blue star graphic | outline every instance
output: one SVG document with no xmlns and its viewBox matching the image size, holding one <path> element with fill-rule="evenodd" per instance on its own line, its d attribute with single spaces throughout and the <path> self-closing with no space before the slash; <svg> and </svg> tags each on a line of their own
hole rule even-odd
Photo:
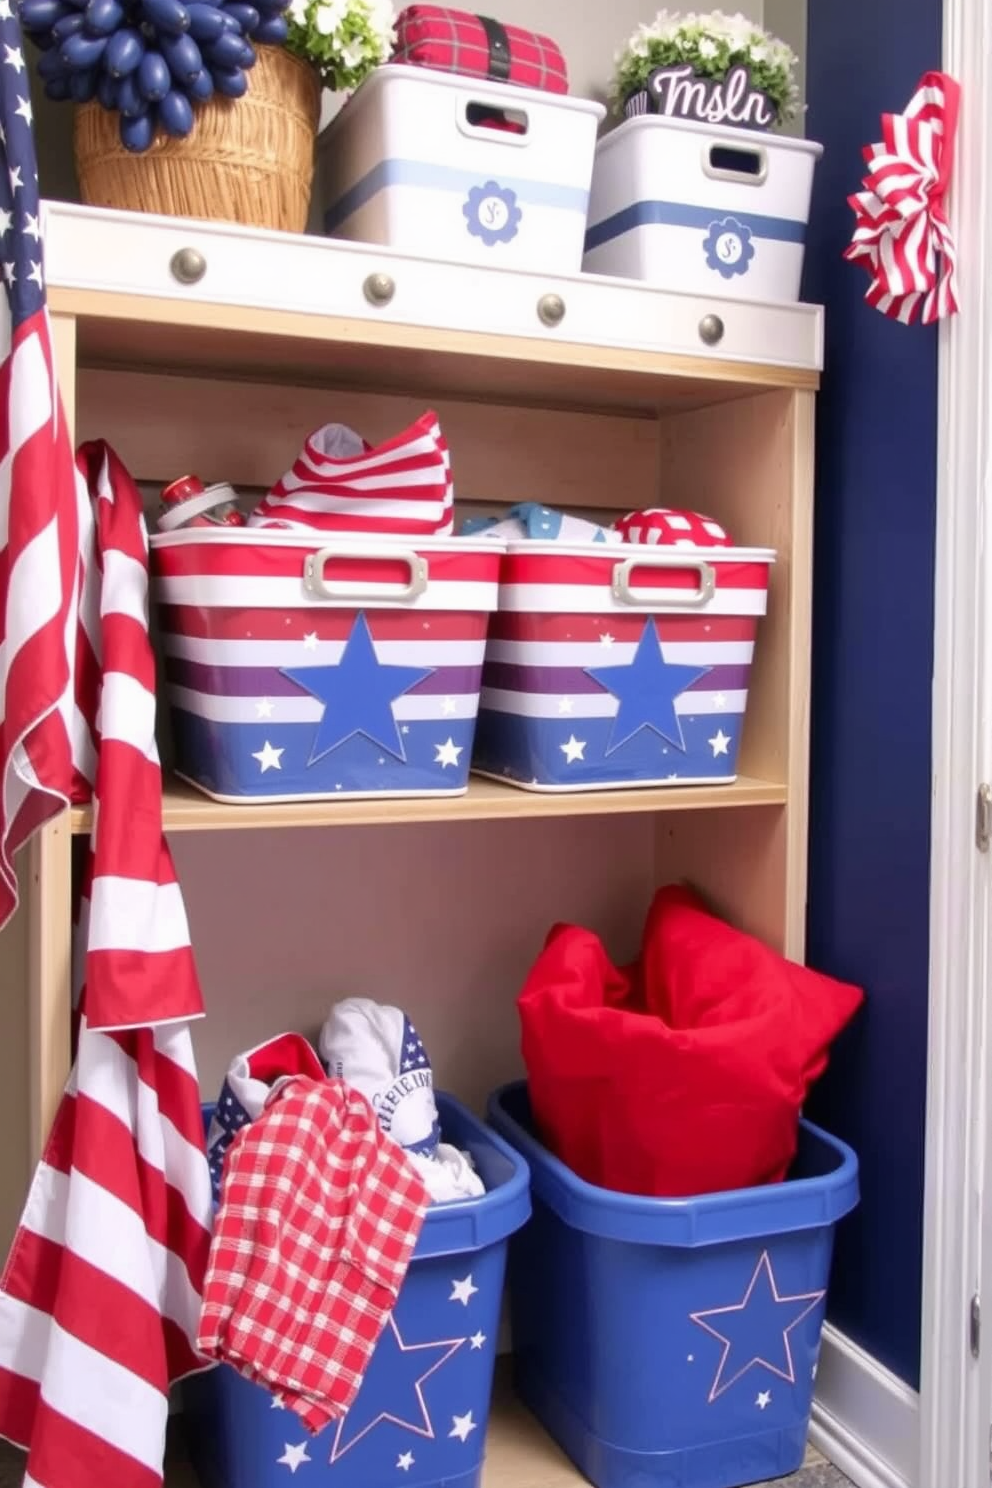
<svg viewBox="0 0 992 1488">
<path fill-rule="evenodd" d="M 284 675 L 325 705 L 308 761 L 312 765 L 356 734 L 360 734 L 401 761 L 406 759 L 404 745 L 392 708 L 394 701 L 433 673 L 432 669 L 380 663 L 364 613 L 359 613 L 337 665 L 281 669 Z"/>
<path fill-rule="evenodd" d="M 390 1422 L 421 1437 L 433 1439 L 435 1434 L 422 1390 L 423 1384 L 466 1342 L 465 1338 L 418 1344 L 405 1344 L 394 1320 L 390 1319 L 380 1338 L 353 1404 L 337 1426 L 330 1458 L 331 1466 L 362 1438 L 382 1422 Z"/>
<path fill-rule="evenodd" d="M 760 1366 L 790 1383 L 796 1380 L 789 1334 L 823 1301 L 825 1291 L 787 1296 L 779 1294 L 768 1251 L 762 1252 L 741 1303 L 690 1314 L 691 1320 L 723 1344 L 719 1366 L 709 1394 L 710 1404 L 755 1366 Z"/>
<path fill-rule="evenodd" d="M 585 668 L 587 674 L 619 700 L 619 706 L 605 755 L 609 756 L 646 726 L 668 742 L 684 752 L 685 744 L 682 728 L 675 706 L 677 698 L 693 683 L 706 675 L 710 668 L 669 663 L 665 661 L 654 621 L 650 620 L 646 622 L 632 662 L 604 668 Z"/>
</svg>

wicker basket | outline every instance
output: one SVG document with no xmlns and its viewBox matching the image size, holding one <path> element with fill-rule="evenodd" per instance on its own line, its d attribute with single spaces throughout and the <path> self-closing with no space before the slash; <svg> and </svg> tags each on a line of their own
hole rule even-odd
<svg viewBox="0 0 992 1488">
<path fill-rule="evenodd" d="M 320 107 L 320 84 L 315 70 L 282 47 L 261 46 L 250 74 L 248 92 L 239 100 L 216 97 L 197 108 L 194 129 L 186 139 L 173 139 L 159 132 L 148 151 L 134 155 L 123 148 L 118 135 L 119 116 L 94 101 L 76 108 L 74 146 L 82 201 L 90 205 L 202 219 L 222 220 L 257 227 L 297 232 L 305 231 L 312 187 L 314 147 Z"/>
</svg>

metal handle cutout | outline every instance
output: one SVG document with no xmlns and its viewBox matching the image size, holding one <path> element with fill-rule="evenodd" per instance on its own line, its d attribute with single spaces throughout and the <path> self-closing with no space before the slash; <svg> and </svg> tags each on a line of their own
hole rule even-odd
<svg viewBox="0 0 992 1488">
<path fill-rule="evenodd" d="M 656 608 L 660 606 L 675 608 L 699 608 L 710 602 L 715 590 L 715 570 L 706 560 L 690 558 L 679 552 L 665 553 L 646 553 L 642 556 L 632 557 L 616 564 L 613 571 L 612 589 L 613 597 L 619 602 L 636 607 Z M 634 587 L 631 583 L 631 574 L 637 569 L 691 570 L 699 575 L 699 587 L 693 590 Z"/>
<path fill-rule="evenodd" d="M 427 560 L 413 551 L 383 548 L 374 552 L 351 550 L 328 546 L 307 555 L 304 563 L 303 580 L 305 591 L 315 599 L 406 604 L 414 602 L 427 588 L 429 573 Z M 330 580 L 325 577 L 325 566 L 334 558 L 355 562 L 389 560 L 404 563 L 410 576 L 405 584 L 364 584 L 358 581 Z"/>
</svg>

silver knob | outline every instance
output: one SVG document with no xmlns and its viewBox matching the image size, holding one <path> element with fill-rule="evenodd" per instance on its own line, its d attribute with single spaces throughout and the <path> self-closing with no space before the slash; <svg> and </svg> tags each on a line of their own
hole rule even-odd
<svg viewBox="0 0 992 1488">
<path fill-rule="evenodd" d="M 704 344 L 711 346 L 718 344 L 723 337 L 725 330 L 724 322 L 717 314 L 706 314 L 699 323 L 699 335 Z"/>
<path fill-rule="evenodd" d="M 363 283 L 363 291 L 367 300 L 374 306 L 383 306 L 389 303 L 395 294 L 395 281 L 388 274 L 380 272 L 369 275 Z"/>
<path fill-rule="evenodd" d="M 538 301 L 537 310 L 538 315 L 543 324 L 552 327 L 559 325 L 565 316 L 566 308 L 563 298 L 556 293 L 549 293 L 542 296 Z"/>
<path fill-rule="evenodd" d="M 177 251 L 173 256 L 170 262 L 170 269 L 175 279 L 182 284 L 191 285 L 200 281 L 206 272 L 207 265 L 205 257 L 196 249 L 187 247 Z"/>
</svg>

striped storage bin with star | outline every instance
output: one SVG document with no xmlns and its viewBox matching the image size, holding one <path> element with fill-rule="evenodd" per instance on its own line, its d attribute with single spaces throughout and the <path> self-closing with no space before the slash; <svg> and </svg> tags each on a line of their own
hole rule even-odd
<svg viewBox="0 0 992 1488">
<path fill-rule="evenodd" d="M 188 529 L 152 536 L 151 551 L 178 774 L 214 798 L 231 802 L 464 793 L 467 787 L 489 614 L 496 606 L 501 547 L 455 539 L 332 538 L 258 529 Z"/>
<path fill-rule="evenodd" d="M 759 619 L 765 614 L 772 551 L 763 549 L 542 544 L 509 543 L 502 565 L 498 613 L 490 624 L 473 769 L 529 790 L 558 791 L 734 782 Z"/>
<path fill-rule="evenodd" d="M 312 1437 L 277 1395 L 272 1395 L 225 1364 L 185 1380 L 181 1390 L 189 1451 L 202 1488 L 283 1488 L 289 1481 L 332 1488 L 480 1488 L 509 1238 L 530 1216 L 529 1170 L 523 1157 L 451 1096 L 437 1093 L 443 1139 L 469 1154 L 487 1190 L 481 1198 L 434 1204 L 428 1212 L 396 1306 L 377 1345 L 355 1400 L 345 1415 Z"/>
</svg>

